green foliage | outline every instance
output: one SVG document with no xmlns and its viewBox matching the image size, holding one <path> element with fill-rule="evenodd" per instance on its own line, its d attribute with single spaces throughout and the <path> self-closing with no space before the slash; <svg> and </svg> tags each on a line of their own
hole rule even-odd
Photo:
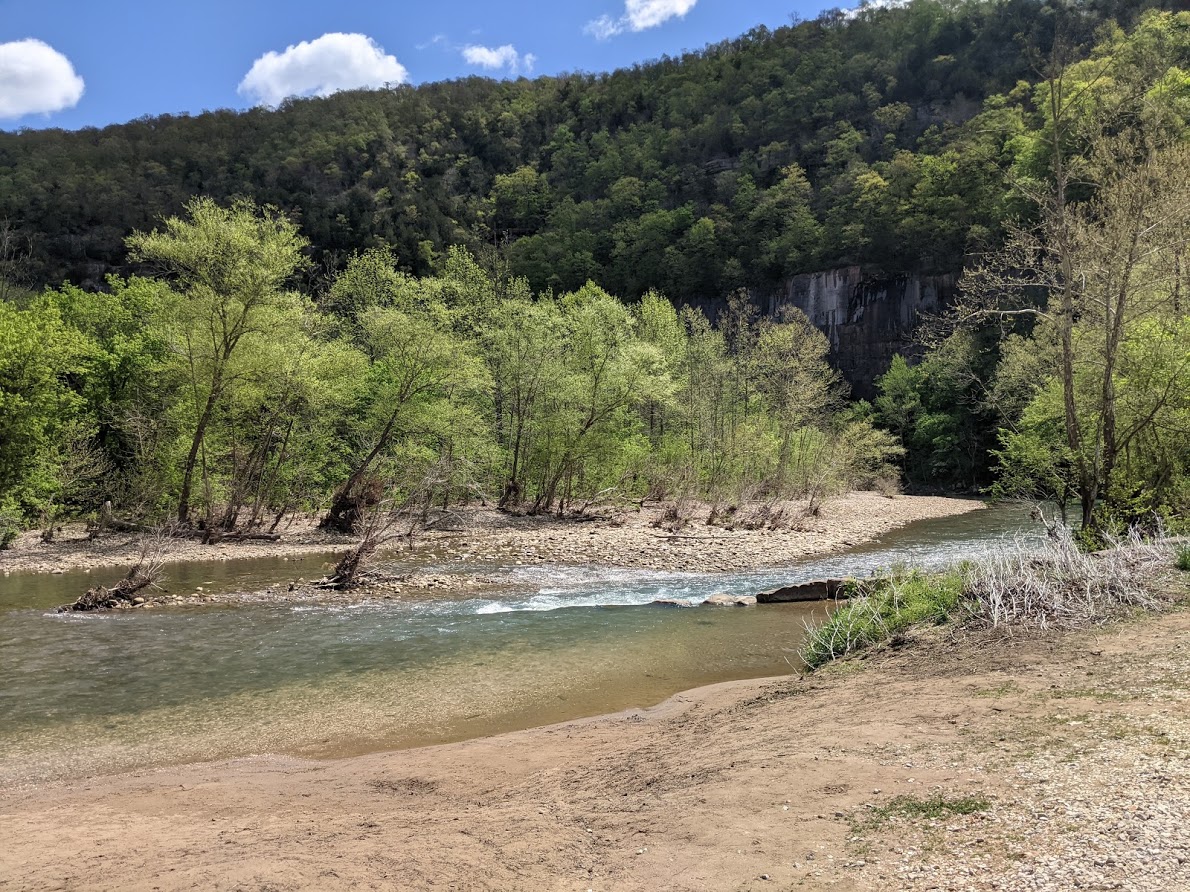
<svg viewBox="0 0 1190 892">
<path fill-rule="evenodd" d="M 105 292 L 89 292 L 67 285 L 44 294 L 37 300 L 55 308 L 69 327 L 80 335 L 85 345 L 80 357 L 80 369 L 71 381 L 81 401 L 71 454 L 76 468 L 103 468 L 103 496 L 122 502 L 153 504 L 166 486 L 159 463 L 163 446 L 177 434 L 169 413 L 178 398 L 182 378 L 172 353 L 165 319 L 173 295 L 163 283 L 141 278 L 124 280 L 112 277 Z"/>
<path fill-rule="evenodd" d="M 55 306 L 40 302 L 22 311 L 8 302 L 0 302 L 0 498 L 26 515 L 42 505 L 54 484 L 48 472 L 56 442 L 73 420 L 83 400 L 70 385 L 72 376 L 80 373 L 87 344 L 83 337 L 64 323 Z"/>
<path fill-rule="evenodd" d="M 259 209 L 243 198 L 225 209 L 209 198 L 197 198 L 188 203 L 186 218 L 168 217 L 159 231 L 132 234 L 127 240 L 133 259 L 157 265 L 172 281 L 176 290 L 165 300 L 169 314 L 161 319 L 170 333 L 171 350 L 181 359 L 187 400 L 176 405 L 179 427 L 190 432 L 189 446 L 181 465 L 177 514 L 179 522 L 189 522 L 195 469 L 200 469 L 206 519 L 209 523 L 216 498 L 207 455 L 208 435 L 220 414 L 230 410 L 238 388 L 246 382 L 257 382 L 276 367 L 261 361 L 266 348 L 299 333 L 309 308 L 302 297 L 283 288 L 305 262 L 301 252 L 307 244 L 294 225 L 272 208 Z M 211 443 L 212 449 L 236 450 L 239 444 L 227 440 Z M 234 522 L 234 510 L 221 521 L 228 527 Z"/>
<path fill-rule="evenodd" d="M 1190 545 L 1179 545 L 1176 551 L 1175 562 L 1178 569 L 1185 572 L 1190 572 Z"/>
<path fill-rule="evenodd" d="M 878 382 L 876 421 L 899 437 L 906 451 L 905 472 L 910 483 L 990 488 L 993 495 L 1057 502 L 1063 513 L 1077 501 L 1090 541 L 1101 541 L 1101 534 L 1184 513 L 1187 505 L 1186 377 L 1190 344 L 1184 307 L 1186 230 L 1190 202 L 1185 141 L 1190 132 L 1183 71 L 1190 56 L 1190 17 L 1152 14 L 1129 33 L 1114 27 L 1103 30 L 1090 58 L 1053 69 L 1053 78 L 987 103 L 982 117 L 1012 134 L 1002 147 L 1011 161 L 1011 182 L 1042 218 L 1036 227 L 1011 226 L 1006 246 L 973 259 L 962 281 L 957 331 L 930 350 L 916 367 L 898 360 Z"/>
<path fill-rule="evenodd" d="M 696 310 L 681 311 L 654 292 L 632 308 L 591 282 L 567 294 L 532 294 L 524 280 L 491 275 L 461 248 L 447 252 L 438 275 L 415 277 L 398 270 L 392 253 L 374 250 L 355 255 L 314 302 L 284 288 L 301 264 L 302 236 L 276 212 L 239 202 L 226 209 L 203 198 L 158 231 L 129 238 L 139 257 L 161 267 L 163 279 L 110 279 L 107 292 L 89 293 L 68 285 L 30 300 L 25 308 L 0 302 L 4 420 L 16 433 L 5 440 L 3 493 L 51 528 L 59 514 L 94 512 L 102 500 L 135 517 L 175 515 L 225 529 L 276 524 L 287 510 L 331 503 L 326 525 L 350 530 L 379 497 L 407 503 L 494 497 L 507 509 L 558 513 L 660 493 L 733 498 L 809 496 L 813 503 L 843 488 L 881 478 L 898 449 L 861 411 L 844 411 L 844 388 L 826 362 L 828 342 L 801 314 L 759 322 L 741 293 L 718 329 Z"/>
<path fill-rule="evenodd" d="M 801 658 L 812 671 L 835 659 L 890 641 L 914 625 L 946 623 L 960 603 L 964 580 L 961 569 L 938 575 L 927 575 L 915 570 L 907 572 L 899 571 L 888 575 L 851 583 L 848 603 L 834 611 L 828 620 L 810 630 L 801 650 Z"/>
<path fill-rule="evenodd" d="M 998 345 L 995 332 L 989 329 L 975 332 L 961 331 L 947 339 L 915 365 L 911 365 L 901 356 L 894 357 L 889 372 L 877 379 L 877 395 L 873 403 L 875 421 L 898 439 L 904 451 L 904 473 L 910 484 L 975 489 L 990 482 L 989 451 L 995 444 L 994 433 L 998 425 L 1006 422 L 1005 408 L 996 404 L 989 391 L 995 376 Z"/>
<path fill-rule="evenodd" d="M 1075 361 L 1065 377 L 1047 344 L 1052 337 L 1050 325 L 1042 326 L 1033 342 L 1043 358 L 1036 385 L 1022 390 L 1031 397 L 1012 425 L 1001 428 L 1001 447 L 993 452 L 1000 472 L 993 493 L 1057 502 L 1064 512 L 1069 502 L 1079 502 L 1088 545 L 1100 543 L 1104 534 L 1122 532 L 1133 526 L 1152 527 L 1156 517 L 1184 515 L 1190 504 L 1190 331 L 1182 294 L 1186 285 L 1180 259 L 1186 247 L 1186 226 L 1190 218 L 1190 181 L 1184 173 L 1189 157 L 1184 149 L 1175 149 L 1112 172 L 1115 180 L 1093 200 L 1073 207 L 1073 257 L 1081 276 L 1077 317 L 1067 331 Z M 1021 376 L 1012 367 L 1019 350 L 1005 356 L 1001 373 L 1011 381 Z"/>
<path fill-rule="evenodd" d="M 1056 380 L 1051 379 L 1039 394 L 1025 408 L 1014 429 L 1001 431 L 1002 448 L 991 451 L 998 463 L 999 475 L 990 493 L 995 497 L 1002 498 L 1022 497 L 1041 502 L 1052 501 L 1065 513 L 1076 492 L 1072 460 L 1063 438 L 1061 392 Z"/>
<path fill-rule="evenodd" d="M 24 528 L 24 517 L 19 507 L 9 500 L 0 503 L 0 550 L 8 550 Z"/>
<path fill-rule="evenodd" d="M 991 806 L 990 800 L 981 795 L 949 796 L 936 792 L 925 798 L 909 795 L 901 795 L 894 797 L 885 804 L 874 808 L 866 815 L 866 820 L 853 828 L 857 831 L 871 829 L 898 819 L 916 821 L 939 821 L 959 816 L 975 814 L 987 811 Z"/>
<path fill-rule="evenodd" d="M 353 255 L 348 261 L 344 270 L 336 277 L 318 303 L 321 311 L 335 318 L 350 336 L 359 337 L 360 318 L 367 310 L 377 307 L 402 306 L 408 308 L 409 277 L 398 271 L 396 259 L 391 250 L 386 248 L 375 248 Z"/>
<path fill-rule="evenodd" d="M 612 72 L 498 81 L 475 77 L 392 90 L 343 92 L 327 98 L 288 101 L 280 110 L 216 111 L 193 116 L 161 116 L 79 133 L 47 130 L 0 133 L 0 216 L 35 232 L 27 277 L 46 285 L 68 280 L 94 288 L 111 272 L 131 273 L 122 234 L 149 230 L 200 191 L 225 204 L 238 195 L 300 214 L 318 269 L 337 270 L 351 255 L 391 247 L 406 272 L 425 277 L 452 245 L 481 246 L 507 242 L 512 274 L 527 277 L 535 290 L 575 291 L 590 279 L 631 300 L 652 287 L 676 299 L 717 297 L 743 286 L 770 288 L 785 275 L 849 263 L 863 263 L 889 271 L 959 269 L 965 252 L 1001 232 L 1001 221 L 1023 209 L 1002 183 L 1005 167 L 1025 177 L 1046 161 L 1042 143 L 1020 138 L 1033 96 L 1012 91 L 1052 49 L 1055 32 L 1082 48 L 1106 20 L 1131 25 L 1153 0 L 1064 3 L 1030 0 L 961 3 L 915 0 L 901 9 L 872 5 L 844 19 L 837 9 L 789 27 L 757 29 L 698 51 Z M 1131 53 L 1154 55 L 1177 43 L 1176 29 L 1161 18 Z M 1150 91 L 1185 103 L 1184 77 L 1172 72 Z M 1136 107 L 1154 107 L 1153 95 L 1135 95 Z"/>
</svg>

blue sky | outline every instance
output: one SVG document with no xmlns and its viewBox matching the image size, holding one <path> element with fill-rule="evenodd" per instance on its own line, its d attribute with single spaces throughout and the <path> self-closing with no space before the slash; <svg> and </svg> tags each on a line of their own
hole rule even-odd
<svg viewBox="0 0 1190 892">
<path fill-rule="evenodd" d="M 413 84 L 481 73 L 496 77 L 608 70 L 734 37 L 761 23 L 771 27 L 788 24 L 793 13 L 808 19 L 832 4 L 823 0 L 524 0 L 517 2 L 446 0 L 413 3 L 400 0 L 107 0 L 0 0 L 0 129 L 100 126 L 145 115 L 274 104 L 284 95 L 326 93 L 339 88 L 407 81 Z"/>
</svg>

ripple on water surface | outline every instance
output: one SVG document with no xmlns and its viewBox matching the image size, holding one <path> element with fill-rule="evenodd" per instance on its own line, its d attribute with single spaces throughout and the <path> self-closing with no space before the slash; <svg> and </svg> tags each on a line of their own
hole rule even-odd
<svg viewBox="0 0 1190 892">
<path fill-rule="evenodd" d="M 904 563 L 938 566 L 1003 545 L 1005 532 L 1023 527 L 1024 513 L 998 509 L 914 526 L 877 545 L 779 570 L 724 575 L 550 566 L 508 568 L 497 595 L 336 607 L 273 605 L 191 608 L 98 615 L 48 615 L 43 607 L 12 607 L 0 614 L 0 782 L 123 770 L 143 766 L 270 752 L 323 756 L 451 740 L 658 702 L 677 691 L 704 683 L 790 672 L 805 625 L 823 606 L 787 605 L 748 609 L 664 610 L 642 606 L 659 597 L 700 599 L 717 591 L 752 592 L 786 582 Z M 0 604 L 15 604 L 12 591 L 0 591 Z M 271 578 L 295 575 L 290 563 Z"/>
</svg>

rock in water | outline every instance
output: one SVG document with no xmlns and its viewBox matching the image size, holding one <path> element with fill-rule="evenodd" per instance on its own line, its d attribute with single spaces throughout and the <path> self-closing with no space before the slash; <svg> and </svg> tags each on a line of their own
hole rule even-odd
<svg viewBox="0 0 1190 892">
<path fill-rule="evenodd" d="M 758 594 L 756 598 L 758 603 L 784 603 L 823 600 L 847 597 L 847 586 L 851 579 L 826 579 L 810 581 L 794 585 L 786 586 Z"/>
<path fill-rule="evenodd" d="M 702 606 L 727 607 L 736 607 L 751 606 L 757 603 L 756 597 L 731 595 L 724 593 L 718 593 L 710 596 L 702 602 Z"/>
</svg>

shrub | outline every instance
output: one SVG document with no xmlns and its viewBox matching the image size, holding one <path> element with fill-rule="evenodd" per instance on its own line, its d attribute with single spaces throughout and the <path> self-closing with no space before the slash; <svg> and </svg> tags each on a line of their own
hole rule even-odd
<svg viewBox="0 0 1190 892">
<path fill-rule="evenodd" d="M 1039 549 L 1020 544 L 975 565 L 969 575 L 965 594 L 970 598 L 972 611 L 988 626 L 1014 625 L 1038 628 L 1083 626 L 1103 620 L 1130 606 L 1155 607 L 1155 599 L 1146 587 L 1145 565 L 1168 562 L 1168 549 L 1142 542 L 1135 533 L 1131 540 L 1096 553 L 1083 552 L 1072 535 L 1061 528 Z"/>
<path fill-rule="evenodd" d="M 1175 560 L 1177 568 L 1182 571 L 1186 572 L 1190 572 L 1190 545 L 1183 544 L 1177 547 Z"/>
<path fill-rule="evenodd" d="M 955 570 L 948 573 L 928 576 L 916 570 L 895 573 L 853 583 L 849 592 L 850 600 L 821 625 L 810 628 L 800 654 L 811 670 L 835 659 L 893 639 L 915 625 L 945 623 L 958 605 L 963 589 L 963 570 Z"/>
<path fill-rule="evenodd" d="M 1023 541 L 976 564 L 965 564 L 946 573 L 934 575 L 903 571 L 853 583 L 849 602 L 816 627 L 810 627 L 800 655 L 810 670 L 841 657 L 893 640 L 914 625 L 938 625 L 956 617 L 981 627 L 1074 628 L 1103 621 L 1133 607 L 1154 608 L 1159 602 L 1147 585 L 1150 578 L 1169 564 L 1169 545 L 1145 540 L 1134 530 L 1126 541 L 1115 541 L 1109 549 L 1091 554 L 1082 551 L 1070 533 L 1061 528 L 1041 545 Z M 1182 545 L 1175 558 L 1179 568 L 1190 572 L 1190 546 Z"/>
<path fill-rule="evenodd" d="M 23 526 L 21 513 L 15 505 L 10 502 L 1 502 L 0 507 L 0 550 L 7 550 L 21 533 Z"/>
</svg>

